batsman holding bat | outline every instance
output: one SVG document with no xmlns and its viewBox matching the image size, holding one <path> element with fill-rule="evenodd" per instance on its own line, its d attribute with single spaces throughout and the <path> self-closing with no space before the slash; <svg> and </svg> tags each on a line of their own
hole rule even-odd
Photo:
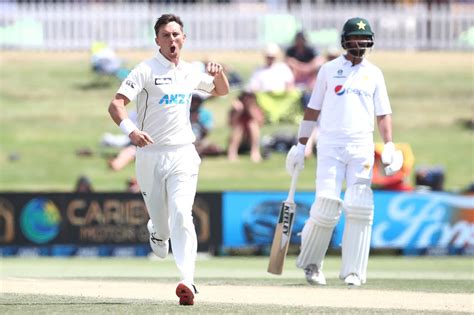
<svg viewBox="0 0 474 315">
<path fill-rule="evenodd" d="M 341 45 L 346 50 L 345 54 L 323 65 L 319 71 L 312 95 L 299 128 L 299 143 L 289 151 L 286 162 L 287 171 L 291 174 L 297 169 L 302 169 L 304 165 L 305 144 L 316 126 L 316 121 L 320 118 L 320 127 L 317 148 L 316 199 L 311 208 L 310 215 L 302 231 L 301 251 L 297 259 L 297 266 L 303 269 L 308 283 L 314 285 L 326 285 L 326 280 L 322 271 L 324 258 L 330 242 L 333 230 L 339 220 L 343 208 L 345 212 L 345 224 L 342 243 L 342 264 L 339 277 L 348 285 L 359 286 L 366 281 L 366 275 L 369 253 L 374 207 L 371 185 L 372 172 L 374 161 L 374 149 L 373 136 L 375 115 L 380 134 L 385 143 L 382 158 L 387 173 L 398 171 L 403 161 L 401 154 L 395 151 L 392 137 L 391 108 L 382 72 L 363 56 L 374 46 L 374 34 L 369 23 L 366 19 L 356 17 L 350 19 L 344 24 L 341 36 Z M 342 184 L 345 179 L 346 185 L 344 200 L 340 199 Z"/>
<path fill-rule="evenodd" d="M 137 178 L 150 218 L 147 226 L 150 233 L 150 247 L 157 256 L 163 258 L 167 256 L 171 238 L 175 262 L 182 276 L 175 293 L 179 298 L 179 303 L 183 305 L 193 305 L 196 291 L 194 284 L 194 273 L 197 250 L 197 239 L 192 214 L 192 207 L 196 191 L 198 170 L 201 161 L 194 145 L 195 138 L 190 121 L 190 107 L 193 90 L 200 90 L 216 95 L 226 95 L 229 90 L 229 84 L 221 65 L 213 62 L 206 65 L 207 73 L 203 73 L 191 64 L 181 60 L 181 53 L 186 37 L 183 31 L 183 23 L 178 16 L 171 14 L 164 14 L 156 22 L 154 28 L 156 36 L 155 41 L 159 49 L 155 57 L 144 61 L 134 68 L 122 84 L 109 106 L 109 112 L 112 118 L 138 147 L 136 157 L 136 168 Z M 129 119 L 125 107 L 130 101 L 136 99 L 138 116 L 136 125 Z"/>
</svg>

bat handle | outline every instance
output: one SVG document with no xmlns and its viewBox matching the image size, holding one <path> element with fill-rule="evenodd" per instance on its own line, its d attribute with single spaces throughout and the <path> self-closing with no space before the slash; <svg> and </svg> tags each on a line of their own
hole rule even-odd
<svg viewBox="0 0 474 315">
<path fill-rule="evenodd" d="M 288 202 L 294 202 L 294 198 L 296 187 L 297 182 L 300 170 L 297 170 L 295 169 L 292 175 L 291 183 L 288 196 L 287 199 Z"/>
</svg>

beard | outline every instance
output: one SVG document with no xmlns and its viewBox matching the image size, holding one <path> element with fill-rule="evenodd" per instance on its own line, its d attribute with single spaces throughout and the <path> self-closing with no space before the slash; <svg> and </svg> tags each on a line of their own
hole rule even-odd
<svg viewBox="0 0 474 315">
<path fill-rule="evenodd" d="M 351 48 L 347 49 L 347 52 L 354 57 L 358 58 L 362 58 L 365 54 L 366 53 L 366 49 L 364 48 Z"/>
</svg>

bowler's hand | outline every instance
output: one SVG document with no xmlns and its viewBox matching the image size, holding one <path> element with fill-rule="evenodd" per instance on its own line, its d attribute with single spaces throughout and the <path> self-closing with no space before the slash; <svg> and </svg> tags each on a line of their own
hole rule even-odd
<svg viewBox="0 0 474 315">
<path fill-rule="evenodd" d="M 144 132 L 137 129 L 133 131 L 133 132 L 129 134 L 129 138 L 131 139 L 132 143 L 139 147 L 143 147 L 149 144 L 153 144 L 154 142 L 152 138 L 145 132 Z"/>
<path fill-rule="evenodd" d="M 209 62 L 206 67 L 206 71 L 212 76 L 215 76 L 223 72 L 223 67 L 221 64 L 213 62 Z"/>
<path fill-rule="evenodd" d="M 302 170 L 304 167 L 305 153 L 304 155 L 305 149 L 305 145 L 298 143 L 298 145 L 297 146 L 293 145 L 287 155 L 286 162 L 286 168 L 287 172 L 291 175 L 293 175 L 294 171 L 297 170 Z"/>
</svg>

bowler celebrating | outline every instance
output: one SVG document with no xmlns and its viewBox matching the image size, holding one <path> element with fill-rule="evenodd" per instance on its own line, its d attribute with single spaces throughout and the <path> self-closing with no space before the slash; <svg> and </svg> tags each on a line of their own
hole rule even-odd
<svg viewBox="0 0 474 315">
<path fill-rule="evenodd" d="M 180 17 L 172 14 L 164 14 L 156 22 L 154 28 L 156 36 L 155 41 L 159 49 L 155 57 L 144 61 L 134 68 L 123 82 L 109 106 L 110 116 L 138 148 L 136 156 L 136 175 L 150 218 L 147 226 L 150 233 L 150 244 L 153 251 L 157 256 L 163 258 L 167 256 L 169 248 L 169 240 L 172 239 L 174 259 L 182 277 L 175 290 L 181 305 L 193 305 L 196 291 L 194 284 L 194 275 L 197 250 L 197 238 L 193 222 L 192 209 L 197 186 L 197 176 L 201 160 L 193 144 L 195 140 L 190 121 L 190 107 L 193 90 L 204 91 L 216 96 L 226 95 L 229 90 L 229 84 L 220 63 L 208 62 L 205 73 L 180 58 L 182 49 L 186 39 Z M 128 117 L 125 107 L 131 100 L 136 100 L 138 116 L 136 126 Z"/>
</svg>

